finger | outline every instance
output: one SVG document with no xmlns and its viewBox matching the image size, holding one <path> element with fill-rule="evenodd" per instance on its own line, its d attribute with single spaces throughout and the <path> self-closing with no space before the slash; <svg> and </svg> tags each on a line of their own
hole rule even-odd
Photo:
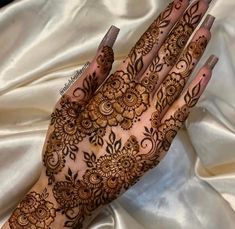
<svg viewBox="0 0 235 229">
<path fill-rule="evenodd" d="M 190 84 L 187 89 L 173 104 L 168 110 L 162 119 L 161 124 L 158 128 L 158 139 L 160 143 L 159 146 L 160 160 L 165 154 L 165 153 L 169 148 L 173 140 L 179 129 L 180 129 L 187 118 L 191 109 L 195 106 L 206 87 L 212 75 L 212 71 L 219 59 L 215 56 L 213 54 L 207 61 L 205 65 L 201 68 L 194 79 Z"/>
<path fill-rule="evenodd" d="M 114 60 L 114 56 L 112 48 L 116 40 L 119 30 L 116 26 L 111 26 L 109 30 L 104 37 L 100 44 L 96 55 L 88 67 L 66 92 L 66 95 L 70 97 L 73 100 L 79 102 L 84 102 L 90 99 L 95 92 L 98 88 L 103 82 L 109 74 L 113 64 Z"/>
<path fill-rule="evenodd" d="M 150 91 L 155 90 L 160 84 L 174 65 L 185 47 L 190 37 L 201 20 L 209 6 L 209 1 L 201 0 L 194 3 L 189 7 L 180 20 L 174 28 L 160 49 L 155 56 L 145 72 L 140 78 L 141 81 L 147 85 Z"/>
<path fill-rule="evenodd" d="M 180 56 L 177 62 L 170 72 L 169 72 L 167 76 L 160 85 L 154 97 L 154 102 L 156 110 L 155 117 L 161 118 L 170 106 L 180 94 L 185 86 L 189 77 L 199 61 L 204 52 L 209 41 L 211 37 L 210 28 L 211 28 L 215 18 L 212 16 L 208 16 L 202 25 L 202 26 L 195 34 L 191 41 L 187 47 Z"/>
<path fill-rule="evenodd" d="M 132 49 L 127 58 L 123 62 L 118 70 L 127 69 L 129 75 L 132 80 L 135 76 L 142 75 L 145 70 L 151 61 L 153 57 L 160 47 L 167 36 L 169 32 L 181 16 L 189 4 L 189 0 L 176 0 L 171 3 L 168 6 L 158 17 L 149 27 L 145 32 L 140 38 Z"/>
<path fill-rule="evenodd" d="M 201 1 L 197 1 L 191 5 L 171 32 L 169 36 L 155 56 L 143 75 L 139 79 L 148 87 L 150 92 L 155 91 L 171 69 L 173 67 L 188 41 L 190 37 L 201 20 L 207 9 L 209 5 L 208 1 L 202 0 Z"/>
</svg>

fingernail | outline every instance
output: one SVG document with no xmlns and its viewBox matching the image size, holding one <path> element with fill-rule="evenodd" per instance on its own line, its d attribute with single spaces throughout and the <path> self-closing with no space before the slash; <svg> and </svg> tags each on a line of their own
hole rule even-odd
<svg viewBox="0 0 235 229">
<path fill-rule="evenodd" d="M 201 27 L 208 28 L 206 29 L 210 30 L 215 20 L 215 17 L 209 14 L 208 14 L 202 24 Z"/>
<path fill-rule="evenodd" d="M 211 55 L 206 62 L 206 64 L 204 64 L 213 70 L 219 59 L 217 56 L 213 55 Z"/>
<path fill-rule="evenodd" d="M 104 46 L 106 46 L 113 47 L 113 46 L 115 42 L 117 37 L 120 30 L 120 29 L 112 25 L 109 29 L 108 31 L 101 42 L 98 48 L 98 50 Z"/>
</svg>

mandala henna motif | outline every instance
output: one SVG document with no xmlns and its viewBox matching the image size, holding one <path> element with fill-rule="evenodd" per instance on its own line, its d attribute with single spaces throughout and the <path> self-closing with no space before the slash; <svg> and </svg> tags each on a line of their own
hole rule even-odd
<svg viewBox="0 0 235 229">
<path fill-rule="evenodd" d="M 33 191 L 33 192 L 28 193 L 24 199 L 23 199 L 19 205 L 14 211 L 10 219 L 9 220 L 9 225 L 11 229 L 36 229 L 34 228 L 43 229 L 48 229 L 52 228 L 50 226 L 54 220 L 56 216 L 56 211 L 53 204 L 45 199 L 49 198 L 48 197 L 47 189 L 43 189 L 45 190 L 40 194 Z"/>
</svg>

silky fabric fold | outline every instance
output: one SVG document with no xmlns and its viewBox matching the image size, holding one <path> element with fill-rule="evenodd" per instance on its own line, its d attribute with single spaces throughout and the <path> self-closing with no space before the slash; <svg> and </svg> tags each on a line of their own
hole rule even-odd
<svg viewBox="0 0 235 229">
<path fill-rule="evenodd" d="M 115 62 L 113 70 L 127 54 L 139 37 L 169 1 L 143 0 L 121 0 L 117 1 L 107 0 L 36 0 L 20 0 L 0 9 L 0 175 L 0 226 L 2 226 L 18 203 L 38 178 L 42 164 L 41 159 L 42 148 L 53 107 L 60 96 L 59 92 L 72 75 L 94 56 L 100 41 L 111 24 L 121 28 L 120 34 L 114 48 L 115 54 Z M 218 18 L 212 30 L 213 37 L 207 50 L 204 60 L 212 53 L 220 56 L 220 62 L 215 69 L 213 77 L 199 103 L 192 112 L 184 128 L 175 139 L 167 155 L 157 167 L 149 172 L 134 186 L 102 211 L 88 227 L 92 229 L 104 228 L 109 229 L 165 229 L 193 229 L 204 228 L 208 229 L 235 228 L 235 79 L 234 69 L 235 61 L 235 2 L 230 0 L 226 1 L 213 0 L 209 12 Z"/>
</svg>

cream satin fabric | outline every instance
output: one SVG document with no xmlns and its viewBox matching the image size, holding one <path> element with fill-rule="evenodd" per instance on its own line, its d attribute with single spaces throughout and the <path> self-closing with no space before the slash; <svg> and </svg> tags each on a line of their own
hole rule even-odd
<svg viewBox="0 0 235 229">
<path fill-rule="evenodd" d="M 0 227 L 9 216 L 15 206 L 37 179 L 40 171 L 41 161 L 41 151 L 51 112 L 55 103 L 59 97 L 59 91 L 75 71 L 92 58 L 101 39 L 111 24 L 118 26 L 121 31 L 115 46 L 116 65 L 127 53 L 137 39 L 165 5 L 167 1 L 152 0 L 21 0 L 14 3 L 0 10 L 0 163 Z M 221 60 L 215 71 L 214 76 L 201 101 L 194 110 L 187 123 L 186 128 L 177 137 L 168 154 L 158 167 L 151 171 L 135 186 L 105 209 L 95 220 L 89 228 L 124 229 L 193 229 L 204 228 L 208 229 L 235 228 L 235 89 L 235 75 L 234 71 L 235 63 L 235 0 L 214 0 L 209 12 L 216 16 L 217 20 L 213 29 L 213 36 L 205 58 L 212 52 L 220 56 Z"/>
</svg>

